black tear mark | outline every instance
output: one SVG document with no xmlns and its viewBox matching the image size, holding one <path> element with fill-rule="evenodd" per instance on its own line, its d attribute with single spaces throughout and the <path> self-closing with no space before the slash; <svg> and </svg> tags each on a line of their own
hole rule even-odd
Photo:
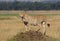
<svg viewBox="0 0 60 41">
<path fill-rule="evenodd" d="M 26 25 L 27 27 L 28 22 L 26 21 L 24 21 L 24 25 Z"/>
</svg>

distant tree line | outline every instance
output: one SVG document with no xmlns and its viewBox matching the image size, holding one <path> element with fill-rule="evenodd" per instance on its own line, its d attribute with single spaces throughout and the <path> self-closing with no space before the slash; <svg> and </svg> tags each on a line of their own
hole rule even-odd
<svg viewBox="0 0 60 41">
<path fill-rule="evenodd" d="M 0 2 L 0 10 L 60 10 L 60 2 L 53 3 L 45 2 L 47 3 L 41 2 Z"/>
</svg>

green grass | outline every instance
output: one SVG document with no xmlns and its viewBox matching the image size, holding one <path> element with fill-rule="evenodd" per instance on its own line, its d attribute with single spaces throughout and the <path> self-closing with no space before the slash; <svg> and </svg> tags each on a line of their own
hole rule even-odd
<svg viewBox="0 0 60 41">
<path fill-rule="evenodd" d="M 27 15 L 36 16 L 40 16 L 38 15 L 42 16 L 40 15 L 49 16 L 60 16 L 60 14 L 29 14 Z"/>
<path fill-rule="evenodd" d="M 18 16 L 20 14 L 0 14 L 0 16 Z"/>
<path fill-rule="evenodd" d="M 29 15 L 34 16 L 38 15 L 37 16 L 41 15 L 48 16 L 60 16 L 60 14 L 27 14 Z M 19 14 L 0 14 L 0 16 L 19 16 Z"/>
</svg>

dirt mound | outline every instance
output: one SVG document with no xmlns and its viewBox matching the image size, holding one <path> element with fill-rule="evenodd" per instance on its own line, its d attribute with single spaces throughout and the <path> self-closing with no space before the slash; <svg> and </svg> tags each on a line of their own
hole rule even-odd
<svg viewBox="0 0 60 41">
<path fill-rule="evenodd" d="M 41 33 L 42 32 L 32 31 L 27 31 L 24 33 L 22 32 L 16 36 L 15 37 L 13 40 L 14 41 L 47 41 L 46 36 Z"/>
</svg>

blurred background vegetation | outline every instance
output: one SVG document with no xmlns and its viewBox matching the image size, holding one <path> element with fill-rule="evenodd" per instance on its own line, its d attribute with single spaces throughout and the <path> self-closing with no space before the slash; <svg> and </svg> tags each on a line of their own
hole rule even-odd
<svg viewBox="0 0 60 41">
<path fill-rule="evenodd" d="M 0 2 L 0 10 L 60 10 L 60 2 L 23 2 L 25 1 L 21 2 L 16 1 L 14 2 Z"/>
</svg>

